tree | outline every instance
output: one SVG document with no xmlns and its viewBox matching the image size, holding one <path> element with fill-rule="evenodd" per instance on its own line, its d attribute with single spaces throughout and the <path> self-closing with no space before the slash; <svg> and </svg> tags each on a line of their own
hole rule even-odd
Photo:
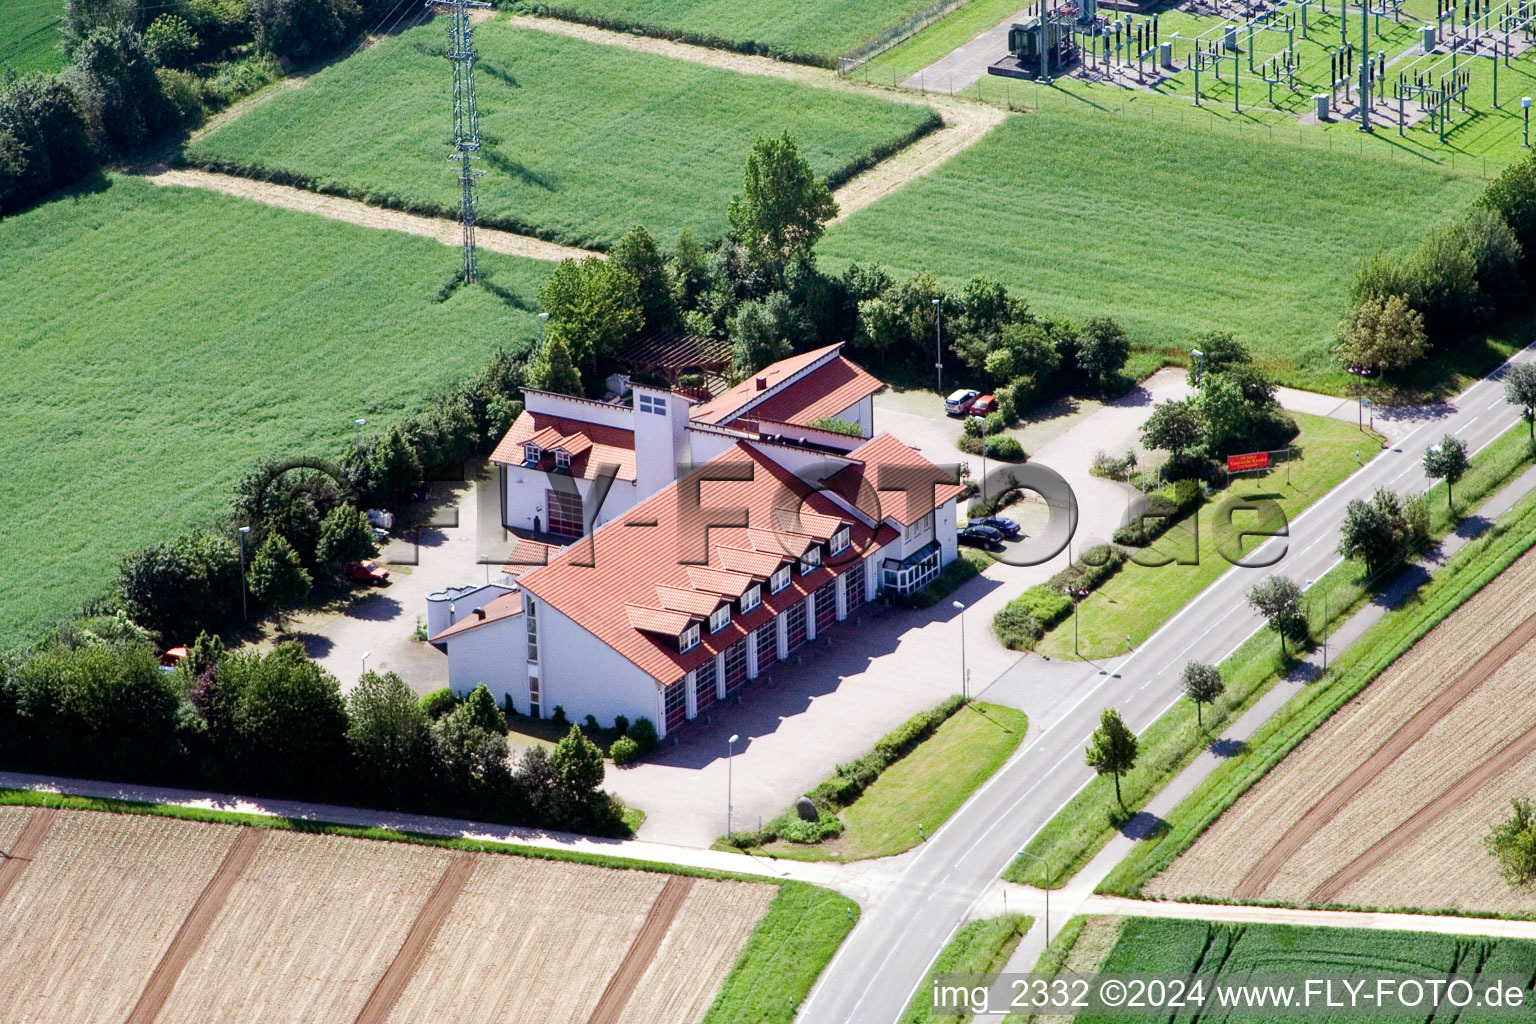
<svg viewBox="0 0 1536 1024">
<path fill-rule="evenodd" d="M 1483 189 L 1475 203 L 1487 207 L 1501 217 L 1527 252 L 1536 240 L 1536 156 L 1529 153 L 1507 165 L 1497 177 Z"/>
<path fill-rule="evenodd" d="M 72 65 L 65 74 L 78 99 L 82 113 L 99 150 L 106 154 L 121 155 L 134 150 L 166 126 L 168 113 L 151 58 L 145 50 L 143 38 L 125 24 L 116 28 L 101 28 L 92 32 L 74 52 Z"/>
<path fill-rule="evenodd" d="M 396 425 L 373 447 L 367 458 L 367 469 L 374 498 L 386 504 L 391 504 L 406 492 L 407 488 L 422 477 L 423 469 L 414 448 L 409 444 L 400 426 Z"/>
<path fill-rule="evenodd" d="M 1179 400 L 1168 400 L 1156 405 L 1141 428 L 1141 439 L 1144 446 L 1150 449 L 1169 451 L 1176 459 L 1185 452 L 1197 447 L 1201 441 L 1203 430 L 1200 418 L 1191 399 Z"/>
<path fill-rule="evenodd" d="M 1115 782 L 1116 801 L 1124 812 L 1125 807 L 1120 788 L 1120 778 L 1134 767 L 1138 751 L 1138 738 L 1123 722 L 1117 709 L 1107 708 L 1101 712 L 1100 724 L 1093 734 L 1085 754 L 1085 763 L 1099 775 L 1113 775 Z"/>
<path fill-rule="evenodd" d="M 46 193 L 78 180 L 92 169 L 96 162 L 87 126 L 74 92 L 56 76 L 30 75 L 0 89 L 0 216 L 31 204 Z"/>
<path fill-rule="evenodd" d="M 1536 443 L 1536 364 L 1526 364 L 1512 366 L 1505 377 L 1505 398 L 1511 404 L 1522 407 L 1524 416 L 1528 424 L 1532 441 Z"/>
<path fill-rule="evenodd" d="M 1077 368 L 1087 379 L 1100 388 L 1106 388 L 1116 380 L 1129 357 L 1131 348 L 1129 337 L 1121 326 L 1111 318 L 1101 317 L 1088 320 L 1082 327 L 1078 335 Z"/>
<path fill-rule="evenodd" d="M 358 777 L 359 792 L 382 793 L 397 806 L 427 786 L 431 769 L 431 745 L 427 717 L 415 695 L 399 676 L 392 672 L 381 674 L 371 671 L 364 674 L 347 697 L 348 722 L 346 736 Z"/>
<path fill-rule="evenodd" d="M 356 560 L 371 558 L 378 554 L 377 543 L 364 513 L 351 504 L 341 504 L 332 509 L 322 521 L 316 548 L 316 562 L 334 568 Z"/>
<path fill-rule="evenodd" d="M 533 388 L 579 397 L 584 393 L 580 375 L 573 363 L 569 347 L 563 336 L 552 332 L 546 339 L 529 371 L 529 383 Z"/>
<path fill-rule="evenodd" d="M 1466 443 L 1449 433 L 1427 450 L 1423 459 L 1423 466 L 1427 477 L 1433 480 L 1444 479 L 1447 484 L 1448 510 L 1454 511 L 1452 488 L 1464 475 L 1470 463 Z"/>
<path fill-rule="evenodd" d="M 649 328 L 668 329 L 675 325 L 676 312 L 671 291 L 671 281 L 666 261 L 654 239 L 643 226 L 636 225 L 619 238 L 608 252 L 608 259 L 635 279 L 644 325 Z"/>
<path fill-rule="evenodd" d="M 147 28 L 144 34 L 145 46 L 151 58 L 157 65 L 167 68 L 183 68 L 189 63 L 199 44 L 197 38 L 186 21 L 175 14 L 161 14 Z"/>
<path fill-rule="evenodd" d="M 743 180 L 742 192 L 733 197 L 729 210 L 729 221 L 734 239 L 768 265 L 780 281 L 785 268 L 797 256 L 808 255 L 823 232 L 826 222 L 836 215 L 837 206 L 825 182 L 816 177 L 787 131 L 782 137 L 760 139 L 749 154 Z"/>
<path fill-rule="evenodd" d="M 1229 332 L 1205 332 L 1195 339 L 1192 348 L 1201 352 L 1200 366 L 1204 373 L 1220 373 L 1227 372 L 1238 366 L 1251 364 L 1251 356 L 1246 347 L 1237 341 Z"/>
<path fill-rule="evenodd" d="M 1352 308 L 1341 326 L 1339 340 L 1334 349 L 1335 356 L 1347 366 L 1387 372 L 1403 369 L 1423 358 L 1429 348 L 1423 318 L 1402 296 L 1393 294 L 1383 297 L 1367 296 Z"/>
<path fill-rule="evenodd" d="M 1355 499 L 1348 503 L 1341 527 L 1341 538 L 1338 550 L 1344 558 L 1363 558 L 1369 573 L 1373 574 L 1399 561 L 1419 534 L 1419 528 L 1412 522 L 1408 510 L 1394 492 L 1383 488 L 1377 490 L 1369 502 Z"/>
<path fill-rule="evenodd" d="M 1202 705 L 1215 702 L 1226 689 L 1218 667 L 1193 660 L 1184 666 L 1181 677 L 1181 683 L 1186 694 L 1197 706 L 1197 727 L 1203 728 L 1203 720 L 1201 714 Z"/>
<path fill-rule="evenodd" d="M 1511 888 L 1528 891 L 1536 882 L 1536 811 L 1528 798 L 1512 798 L 1510 817 L 1496 824 L 1484 839 L 1484 846 L 1488 853 L 1498 860 L 1501 875 Z"/>
<path fill-rule="evenodd" d="M 355 0 L 250 0 L 250 16 L 259 49 L 277 58 L 302 63 L 317 59 L 340 47 L 356 31 L 362 12 Z"/>
<path fill-rule="evenodd" d="M 504 736 L 484 730 L 473 723 L 471 715 L 461 706 L 438 720 L 430 727 L 435 757 L 441 779 L 456 804 L 467 809 L 484 807 L 505 792 L 511 779 L 507 742 Z"/>
<path fill-rule="evenodd" d="M 481 682 L 459 705 L 455 712 L 465 715 L 469 723 L 488 732 L 503 735 L 509 733 L 505 718 L 485 684 Z"/>
<path fill-rule="evenodd" d="M 1268 577 L 1250 589 L 1247 595 L 1248 602 L 1266 621 L 1268 627 L 1281 637 L 1282 653 L 1286 653 L 1286 639 L 1302 640 L 1310 636 L 1309 627 L 1302 606 L 1302 592 L 1298 585 L 1287 577 L 1276 575 Z"/>
<path fill-rule="evenodd" d="M 743 377 L 748 376 L 767 365 L 789 355 L 794 349 L 788 332 L 795 329 L 795 312 L 784 292 L 774 292 L 764 300 L 743 302 L 729 324 L 733 362 L 736 373 Z"/>
<path fill-rule="evenodd" d="M 645 322 L 638 282 L 623 267 L 593 255 L 581 260 L 567 260 L 558 265 L 541 286 L 539 296 L 544 309 L 549 315 L 546 331 L 547 337 L 563 339 L 575 364 L 596 373 L 600 360 L 615 353 L 625 338 L 642 327 Z"/>
<path fill-rule="evenodd" d="M 566 807 L 573 823 L 583 823 L 588 820 L 594 799 L 604 778 L 604 764 L 601 750 L 583 736 L 577 726 L 572 725 L 568 734 L 559 741 L 550 757 L 559 801 Z"/>
<path fill-rule="evenodd" d="M 1241 384 L 1226 373 L 1205 375 L 1202 379 L 1197 394 L 1192 398 L 1193 406 L 1201 421 L 1203 442 L 1208 454 L 1217 455 L 1230 442 L 1247 434 L 1253 424 L 1255 409 L 1248 399 Z"/>
<path fill-rule="evenodd" d="M 297 553 L 282 535 L 274 531 L 266 536 L 251 562 L 249 573 L 249 584 L 252 597 L 258 605 L 276 608 L 280 622 L 284 607 L 301 600 L 310 592 L 312 581 L 310 574 L 304 569 Z"/>
<path fill-rule="evenodd" d="M 234 701 L 232 724 L 238 741 L 235 756 L 241 778 L 254 785 L 292 792 L 301 790 L 310 793 L 335 779 L 346 748 L 347 718 L 337 679 L 307 657 L 301 645 L 292 641 L 278 644 L 268 655 L 243 651 L 225 656 L 218 668 L 219 684 Z"/>
<path fill-rule="evenodd" d="M 62 30 L 65 40 L 65 53 L 72 54 L 88 36 L 100 29 L 115 30 L 120 27 L 136 30 L 143 28 L 148 13 L 143 8 L 151 5 L 148 0 L 142 5 L 140 0 L 66 0 Z"/>
<path fill-rule="evenodd" d="M 691 228 L 685 226 L 681 229 L 668 266 L 672 301 L 674 310 L 692 309 L 697 298 L 708 287 L 705 253 L 693 235 Z"/>
<path fill-rule="evenodd" d="M 239 614 L 241 577 L 239 555 L 235 543 L 225 538 L 199 535 L 147 547 L 126 557 L 119 571 L 117 588 L 137 621 L 168 639 L 185 638 L 204 630 L 218 632 Z"/>
</svg>

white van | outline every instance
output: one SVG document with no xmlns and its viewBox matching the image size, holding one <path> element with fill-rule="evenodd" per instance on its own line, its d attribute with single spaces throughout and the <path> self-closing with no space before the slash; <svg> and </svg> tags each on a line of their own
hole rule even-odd
<svg viewBox="0 0 1536 1024">
<path fill-rule="evenodd" d="M 979 391 L 963 389 L 954 392 L 945 399 L 945 410 L 947 415 L 954 417 L 963 416 L 967 413 L 974 402 L 979 396 Z"/>
</svg>

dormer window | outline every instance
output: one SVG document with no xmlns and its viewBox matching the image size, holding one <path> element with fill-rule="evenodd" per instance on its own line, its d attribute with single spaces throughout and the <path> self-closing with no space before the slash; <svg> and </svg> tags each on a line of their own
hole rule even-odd
<svg viewBox="0 0 1536 1024">
<path fill-rule="evenodd" d="M 819 547 L 812 547 L 802 556 L 799 562 L 800 572 L 801 575 L 806 575 L 814 571 L 820 564 L 820 551 Z"/>
<path fill-rule="evenodd" d="M 525 465 L 531 466 L 537 464 L 540 460 L 542 456 L 542 452 L 540 448 L 537 444 L 529 443 L 525 443 Z"/>
<path fill-rule="evenodd" d="M 700 642 L 700 628 L 698 624 L 692 624 L 683 631 L 679 638 L 680 652 L 685 653 L 698 646 Z"/>
<path fill-rule="evenodd" d="M 831 538 L 829 544 L 829 553 L 833 556 L 837 556 L 848 548 L 849 544 L 849 530 L 845 527 L 838 530 Z"/>
<path fill-rule="evenodd" d="M 728 604 L 720 607 L 710 615 L 709 622 L 710 633 L 715 634 L 725 629 L 730 624 L 730 607 Z"/>
<path fill-rule="evenodd" d="M 556 450 L 554 454 L 556 470 L 568 472 L 570 469 L 572 458 L 569 452 L 562 450 Z"/>
<path fill-rule="evenodd" d="M 787 565 L 774 572 L 770 580 L 770 593 L 777 593 L 788 587 L 790 582 L 790 569 Z"/>
<path fill-rule="evenodd" d="M 746 613 L 756 608 L 760 603 L 760 586 L 754 584 L 743 593 L 740 600 L 740 606 L 742 613 Z"/>
</svg>

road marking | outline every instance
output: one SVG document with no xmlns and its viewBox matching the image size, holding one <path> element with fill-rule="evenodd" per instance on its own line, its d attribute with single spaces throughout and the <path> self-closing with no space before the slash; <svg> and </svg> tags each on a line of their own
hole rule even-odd
<svg viewBox="0 0 1536 1024">
<path fill-rule="evenodd" d="M 1463 431 L 1475 424 L 1480 417 L 1478 416 L 1473 416 L 1471 420 L 1468 421 L 1460 427 L 1451 432 L 1453 436 L 1458 435 Z"/>
</svg>

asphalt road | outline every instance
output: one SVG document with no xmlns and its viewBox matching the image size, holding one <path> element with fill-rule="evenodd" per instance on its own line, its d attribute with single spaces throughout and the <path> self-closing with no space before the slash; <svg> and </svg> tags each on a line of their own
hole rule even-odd
<svg viewBox="0 0 1536 1024">
<path fill-rule="evenodd" d="M 1444 416 L 1419 426 L 1291 522 L 1289 538 L 1273 538 L 1257 549 L 1255 561 L 1284 544 L 1286 553 L 1273 569 L 1234 569 L 1226 573 L 1132 654 L 1114 663 L 1082 664 L 1077 675 L 1061 677 L 1071 692 L 1061 711 L 925 844 L 886 897 L 860 921 L 805 1002 L 797 1019 L 805 1024 L 884 1024 L 897 1021 L 938 953 L 965 920 L 970 907 L 1022 847 L 1092 776 L 1081 754 L 1104 706 L 1115 705 L 1132 728 L 1140 731 L 1180 698 L 1179 669 L 1191 658 L 1218 664 L 1263 624 L 1244 602 L 1245 590 L 1273 571 L 1300 581 L 1320 576 L 1337 563 L 1338 526 L 1347 503 L 1384 487 L 1408 494 L 1429 486 L 1420 467 L 1425 450 L 1448 432 L 1461 438 L 1474 453 L 1520 421 L 1519 411 L 1503 401 L 1502 368 L 1449 402 Z M 1532 362 L 1536 350 L 1528 347 L 1513 361 Z M 1014 671 L 1030 671 L 1027 661 Z"/>
</svg>

